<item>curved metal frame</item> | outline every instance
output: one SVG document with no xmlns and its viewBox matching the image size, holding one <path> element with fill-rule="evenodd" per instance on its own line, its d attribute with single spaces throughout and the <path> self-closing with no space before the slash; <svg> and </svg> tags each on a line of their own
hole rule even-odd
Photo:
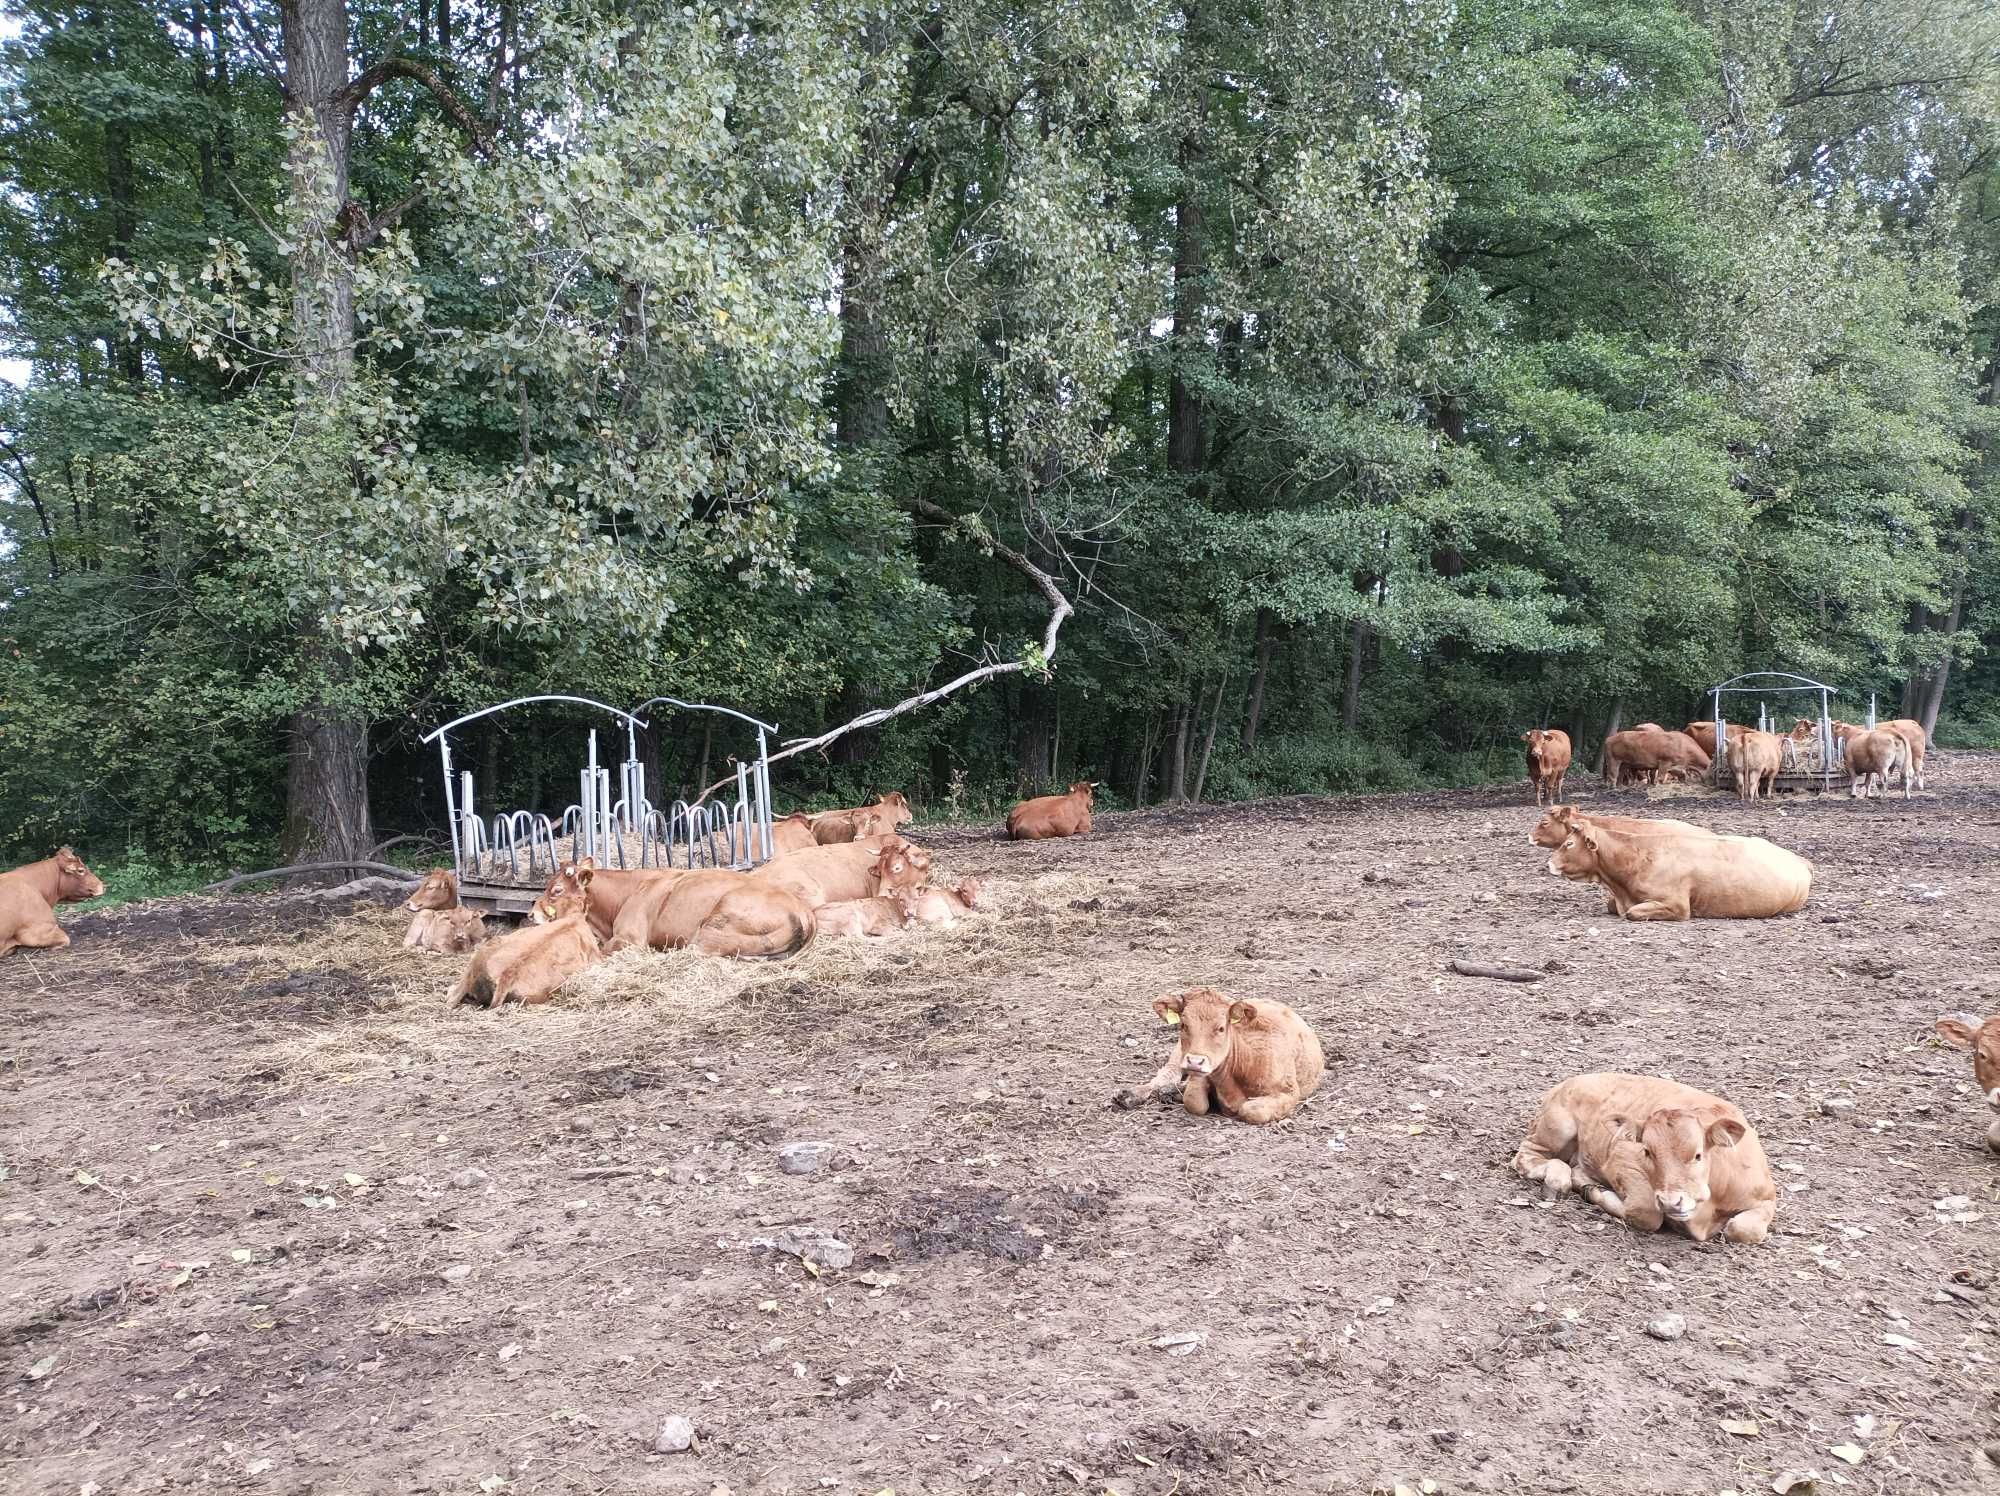
<svg viewBox="0 0 2000 1496">
<path fill-rule="evenodd" d="M 1727 726 L 1723 715 L 1722 698 L 1724 694 L 1780 694 L 1803 691 L 1819 693 L 1822 708 L 1818 726 L 1821 764 L 1822 791 L 1830 790 L 1833 765 L 1837 752 L 1844 752 L 1844 743 L 1836 745 L 1831 729 L 1830 700 L 1838 694 L 1838 688 L 1797 674 L 1777 671 L 1745 672 L 1710 688 L 1716 745 L 1712 765 L 1715 783 L 1720 786 L 1728 755 Z M 1868 726 L 1874 727 L 1875 703 L 1871 693 Z M 1760 730 L 1764 727 L 1766 716 L 1760 702 Z M 1787 748 L 1787 755 L 1795 755 L 1796 750 Z"/>
<path fill-rule="evenodd" d="M 480 860 L 489 858 L 495 872 L 504 855 L 509 878 L 520 878 L 522 845 L 526 845 L 528 878 L 556 870 L 558 842 L 569 837 L 574 855 L 599 855 L 605 865 L 628 866 L 622 831 L 639 836 L 638 866 L 672 867 L 678 849 L 686 867 L 748 866 L 769 858 L 773 837 L 768 746 L 778 727 L 735 710 L 657 695 L 627 712 L 587 697 L 550 693 L 521 697 L 465 714 L 425 734 L 421 741 L 439 745 L 454 866 L 462 881 L 478 882 Z M 581 773 L 581 800 L 560 812 L 560 824 L 545 813 L 524 810 L 495 812 L 489 825 L 477 814 L 472 773 L 464 770 L 455 784 L 449 734 L 459 727 L 516 707 L 540 703 L 563 703 L 601 710 L 626 725 L 628 754 L 620 772 L 620 795 L 614 801 L 609 767 L 598 762 L 597 729 L 589 730 L 589 760 Z M 736 796 L 692 806 L 679 802 L 663 811 L 650 804 L 637 751 L 636 732 L 652 725 L 641 713 L 656 705 L 720 714 L 756 729 L 758 752 L 754 762 L 735 761 Z"/>
</svg>

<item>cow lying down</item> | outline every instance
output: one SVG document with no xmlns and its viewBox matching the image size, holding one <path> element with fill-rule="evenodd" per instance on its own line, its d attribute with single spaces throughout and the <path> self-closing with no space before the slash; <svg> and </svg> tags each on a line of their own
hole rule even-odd
<svg viewBox="0 0 2000 1496">
<path fill-rule="evenodd" d="M 950 924 L 979 905 L 981 885 L 976 878 L 967 878 L 954 889 L 941 889 L 933 885 L 894 888 L 887 894 L 830 903 L 816 910 L 821 935 L 848 937 L 879 937 L 897 933 L 913 924 Z"/>
<path fill-rule="evenodd" d="M 1549 870 L 1574 881 L 1595 881 L 1606 890 L 1608 910 L 1630 920 L 1684 921 L 1693 918 L 1767 918 L 1799 911 L 1809 899 L 1813 874 L 1810 862 L 1761 838 L 1617 829 L 1593 817 L 1575 816 L 1569 834 L 1550 856 Z"/>
<path fill-rule="evenodd" d="M 569 978 L 600 958 L 603 950 L 587 915 L 588 888 L 593 873 L 587 868 L 577 875 L 576 884 L 549 905 L 545 923 L 528 923 L 477 948 L 461 980 L 448 995 L 447 1006 L 455 1008 L 469 1001 L 497 1010 L 511 998 L 525 1005 L 546 1002 Z"/>
<path fill-rule="evenodd" d="M 2000 1113 L 2000 1013 L 1981 1021 L 1970 1015 L 1957 1015 L 1940 1018 L 1935 1025 L 1936 1031 L 1951 1044 L 1972 1049 L 1976 1083 L 1990 1107 Z M 1994 1121 L 1985 1135 L 1987 1147 L 2000 1154 L 2000 1121 Z"/>
<path fill-rule="evenodd" d="M 402 943 L 407 948 L 420 948 L 446 953 L 464 953 L 470 951 L 485 938 L 483 915 L 460 904 L 458 882 L 454 873 L 444 868 L 429 872 L 403 906 L 415 915 Z"/>
<path fill-rule="evenodd" d="M 1572 1189 L 1637 1231 L 1654 1232 L 1668 1224 L 1702 1242 L 1720 1227 L 1727 1240 L 1747 1244 L 1765 1241 L 1776 1209 L 1776 1188 L 1760 1141 L 1740 1110 L 1725 1100 L 1664 1078 L 1617 1073 L 1596 1073 L 1569 1078 L 1543 1095 L 1538 1113 L 1511 1165 L 1520 1175 L 1540 1183 L 1552 1199 Z"/>
<path fill-rule="evenodd" d="M 1157 999 L 1152 1006 L 1165 1022 L 1178 1024 L 1177 1042 L 1166 1064 L 1143 1086 L 1120 1092 L 1112 1098 L 1118 1107 L 1133 1108 L 1152 1100 L 1171 1100 L 1177 1093 L 1189 1114 L 1205 1115 L 1213 1105 L 1246 1122 L 1261 1125 L 1289 1118 L 1320 1083 L 1324 1072 L 1324 1055 L 1316 1035 L 1292 1008 L 1271 1000 L 1233 1000 L 1213 989 L 1203 988 Z"/>
</svg>

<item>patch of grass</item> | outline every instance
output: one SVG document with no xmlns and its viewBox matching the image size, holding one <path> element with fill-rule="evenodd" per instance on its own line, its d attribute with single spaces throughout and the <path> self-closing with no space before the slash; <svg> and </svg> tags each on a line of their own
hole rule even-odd
<svg viewBox="0 0 2000 1496">
<path fill-rule="evenodd" d="M 130 848 L 122 861 L 114 864 L 93 864 L 92 869 L 105 885 L 106 892 L 100 898 L 65 907 L 66 912 L 85 913 L 150 899 L 196 892 L 228 875 L 227 869 L 209 865 L 166 867 L 156 864 L 142 848 Z"/>
</svg>

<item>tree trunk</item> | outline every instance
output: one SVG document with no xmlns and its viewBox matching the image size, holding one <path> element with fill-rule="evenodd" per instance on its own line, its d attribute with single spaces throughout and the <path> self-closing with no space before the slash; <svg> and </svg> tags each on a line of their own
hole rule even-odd
<svg viewBox="0 0 2000 1496">
<path fill-rule="evenodd" d="M 1358 729 L 1359 696 L 1364 659 L 1374 631 L 1373 626 L 1358 615 L 1352 622 L 1348 639 L 1348 656 L 1342 704 L 1342 727 L 1351 734 Z"/>
<path fill-rule="evenodd" d="M 1181 188 L 1176 208 L 1172 343 L 1175 363 L 1169 391 L 1168 462 L 1173 472 L 1189 475 L 1199 473 L 1205 465 L 1205 435 L 1200 405 L 1182 373 L 1184 364 L 1206 353 L 1201 314 L 1204 259 L 1203 218 L 1194 172 L 1201 153 L 1201 136 L 1198 128 L 1184 136 L 1180 145 Z M 1194 15 L 1190 9 L 1187 26 L 1192 30 Z"/>
<path fill-rule="evenodd" d="M 1191 705 L 1184 702 L 1174 707 L 1174 728 L 1168 768 L 1168 781 L 1164 797 L 1165 801 L 1176 804 L 1185 802 Z M 1199 697 L 1199 683 L 1194 696 Z"/>
<path fill-rule="evenodd" d="M 1210 720 L 1197 769 L 1193 799 L 1198 806 L 1202 801 L 1206 777 L 1220 719 L 1222 701 L 1227 682 L 1226 672 L 1219 682 L 1210 708 Z"/>
<path fill-rule="evenodd" d="M 289 228 L 297 240 L 292 265 L 294 312 L 302 372 L 309 374 L 315 414 L 338 424 L 353 367 L 354 313 L 353 268 L 337 225 L 349 188 L 352 108 L 342 94 L 349 72 L 346 0 L 281 0 L 287 105 L 307 127 L 293 132 L 288 163 Z M 359 714 L 339 702 L 339 687 L 354 674 L 354 661 L 325 636 L 322 618 L 307 619 L 305 656 L 317 686 L 314 697 L 293 718 L 290 735 L 286 827 L 282 850 L 288 862 L 367 856 L 374 844 L 367 797 L 368 728 Z M 345 468 L 324 474 L 321 481 L 344 488 L 354 480 Z"/>
<path fill-rule="evenodd" d="M 1016 741 L 1016 757 L 1017 779 L 1024 793 L 1038 793 L 1048 780 L 1049 735 L 1047 719 L 1031 702 L 1029 693 L 1025 689 L 1021 694 Z"/>
<path fill-rule="evenodd" d="M 436 34 L 438 51 L 442 54 L 449 54 L 452 42 L 452 19 L 449 0 L 438 0 L 436 14 Z"/>
<path fill-rule="evenodd" d="M 1603 738 L 1600 743 L 1600 750 L 1596 762 L 1596 771 L 1601 779 L 1605 766 L 1605 747 L 1612 735 L 1620 730 L 1623 710 L 1623 700 L 1622 696 L 1614 700 L 1604 729 Z"/>
<path fill-rule="evenodd" d="M 1245 707 L 1245 718 L 1242 730 L 1242 744 L 1246 753 L 1254 751 L 1260 726 L 1273 641 L 1273 616 L 1269 610 L 1260 608 L 1257 615 L 1254 657 L 1255 662 Z"/>
<path fill-rule="evenodd" d="M 872 111 L 861 129 L 861 148 L 843 186 L 844 214 L 841 255 L 840 317 L 841 347 L 835 374 L 836 441 L 845 448 L 859 448 L 884 440 L 890 431 L 886 395 L 889 349 L 881 318 L 880 248 L 890 183 L 884 177 L 895 165 L 883 119 Z M 872 110 L 876 79 L 891 40 L 890 23 L 880 18 L 869 21 L 861 35 L 864 107 Z"/>
<path fill-rule="evenodd" d="M 1135 807 L 1143 808 L 1146 804 L 1158 736 L 1158 713 L 1148 711 L 1134 784 L 1133 796 Z"/>
</svg>

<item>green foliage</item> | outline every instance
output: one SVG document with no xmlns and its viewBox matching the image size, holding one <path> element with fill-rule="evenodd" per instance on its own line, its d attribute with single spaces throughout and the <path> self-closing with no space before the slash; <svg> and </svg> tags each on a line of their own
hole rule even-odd
<svg viewBox="0 0 2000 1496">
<path fill-rule="evenodd" d="M 152 887 L 167 867 L 241 865 L 267 855 L 287 822 L 285 760 L 295 713 L 327 709 L 367 725 L 378 821 L 439 829 L 428 726 L 502 697 L 555 690 L 627 704 L 661 693 L 739 707 L 802 737 L 989 664 L 1011 672 L 782 769 L 780 795 L 817 807 L 900 785 L 948 816 L 990 819 L 1015 792 L 1098 778 L 1102 805 L 1516 778 L 1523 727 L 1564 724 L 1587 760 L 1610 717 L 1685 720 L 1714 681 L 1749 668 L 1797 669 L 1918 714 L 1945 672 L 1944 742 L 2000 741 L 1993 526 L 2000 353 L 2000 168 L 1992 165 L 1998 21 L 1978 7 L 1848 0 L 1812 12 L 1623 0 L 1298 0 L 1276 5 L 947 0 L 943 5 L 608 6 L 584 0 L 506 8 L 444 42 L 375 6 L 345 12 L 358 100 L 346 184 L 259 61 L 316 1 L 170 12 L 135 0 L 25 0 L 0 62 L 11 192 L 0 197 L 5 353 L 31 364 L 27 388 L 0 392 L 0 837 L 22 856 L 74 839 Z M 578 719 L 555 711 L 485 725 L 463 745 L 489 804 L 566 797 Z M 666 712 L 654 737 L 662 789 L 696 789 L 749 744 Z M 1048 572 L 1078 607 L 1049 654 L 1045 600 L 1006 555 Z"/>
</svg>

